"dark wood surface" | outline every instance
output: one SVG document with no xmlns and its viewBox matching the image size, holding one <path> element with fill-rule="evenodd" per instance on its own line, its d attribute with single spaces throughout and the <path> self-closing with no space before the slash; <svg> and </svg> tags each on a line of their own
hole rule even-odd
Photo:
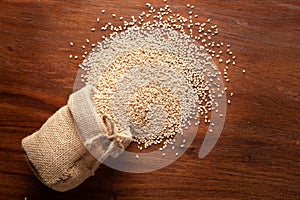
<svg viewBox="0 0 300 200">
<path fill-rule="evenodd" d="M 238 65 L 230 71 L 231 81 L 229 88 L 235 93 L 229 107 L 223 132 L 213 151 L 204 159 L 198 159 L 199 148 L 205 133 L 198 133 L 197 138 L 187 152 L 175 162 L 163 169 L 154 172 L 142 174 L 132 174 L 117 171 L 105 166 L 101 166 L 94 177 L 89 179 L 77 188 L 65 193 L 59 193 L 47 188 L 36 179 L 28 167 L 21 148 L 21 139 L 34 132 L 59 108 L 65 104 L 72 89 L 80 60 L 70 62 L 68 55 L 80 52 L 80 45 L 87 37 L 93 42 L 98 41 L 100 32 L 90 33 L 90 28 L 96 25 L 96 17 L 101 16 L 101 24 L 112 19 L 110 14 L 114 12 L 127 18 L 144 10 L 146 1 L 125 0 L 121 1 L 96 1 L 92 0 L 78 1 L 65 1 L 1 0 L 0 5 L 0 129 L 1 136 L 0 145 L 0 199 L 73 199 L 229 199 L 300 199 L 300 103 L 300 55 L 300 1 L 177 1 L 168 1 L 175 12 L 186 12 L 185 3 L 196 5 L 196 11 L 202 20 L 210 18 L 219 26 L 220 33 L 218 38 L 231 44 L 234 52 L 238 58 Z M 154 0 L 153 6 L 163 5 L 163 1 Z M 75 47 L 69 48 L 68 41 L 74 41 Z M 100 14 L 101 9 L 106 9 L 107 16 Z M 242 68 L 246 69 L 246 75 L 241 74 Z"/>
</svg>

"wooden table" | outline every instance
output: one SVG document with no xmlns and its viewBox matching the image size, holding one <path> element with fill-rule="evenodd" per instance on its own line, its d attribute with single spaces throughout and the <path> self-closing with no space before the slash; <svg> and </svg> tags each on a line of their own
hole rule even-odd
<svg viewBox="0 0 300 200">
<path fill-rule="evenodd" d="M 186 2 L 196 6 L 194 12 L 199 14 L 199 21 L 209 18 L 219 26 L 219 39 L 231 44 L 239 62 L 230 72 L 231 81 L 228 90 L 235 92 L 227 114 L 225 127 L 217 144 L 211 153 L 204 159 L 198 159 L 199 148 L 205 133 L 198 133 L 197 137 L 187 152 L 175 162 L 163 169 L 154 172 L 142 174 L 133 174 L 117 171 L 103 165 L 94 176 L 75 189 L 65 193 L 58 193 L 46 187 L 37 180 L 31 172 L 26 162 L 21 146 L 21 139 L 34 132 L 59 108 L 65 104 L 73 88 L 74 79 L 78 70 L 77 66 L 81 61 L 68 58 L 69 54 L 75 54 L 81 51 L 79 44 L 83 44 L 88 37 L 93 42 L 99 41 L 101 31 L 91 32 L 90 28 L 96 26 L 96 17 L 100 16 L 101 23 L 112 20 L 111 14 L 115 13 L 128 19 L 132 15 L 137 15 L 146 9 L 145 5 L 146 1 L 110 1 L 106 0 L 64 1 L 2 0 L 0 4 L 0 107 L 1 111 L 0 124 L 1 141 L 0 146 L 0 199 L 75 199 L 250 199 L 300 199 L 300 103 L 300 55 L 300 5 L 298 1 L 188 1 L 168 1 L 175 12 L 187 12 Z M 163 1 L 151 1 L 155 7 L 164 5 Z M 74 47 L 70 49 L 69 40 L 75 43 Z M 101 14 L 101 9 L 106 9 L 106 15 Z M 246 74 L 242 74 L 241 69 L 246 69 Z"/>
</svg>

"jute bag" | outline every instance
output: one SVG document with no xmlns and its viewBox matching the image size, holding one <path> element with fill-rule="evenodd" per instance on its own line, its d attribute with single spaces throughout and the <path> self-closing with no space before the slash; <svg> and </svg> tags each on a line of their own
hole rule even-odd
<svg viewBox="0 0 300 200">
<path fill-rule="evenodd" d="M 115 122 L 107 115 L 99 116 L 96 112 L 92 101 L 90 97 L 92 90 L 92 86 L 86 86 L 70 96 L 67 105 L 59 109 L 54 115 L 50 117 L 38 131 L 27 137 L 22 140 L 22 146 L 29 164 L 32 170 L 39 180 L 52 189 L 62 192 L 75 188 L 89 177 L 92 176 L 103 160 L 110 156 L 115 157 L 119 156 L 132 140 L 132 136 L 129 130 L 125 131 L 119 133 L 115 132 Z M 86 149 L 85 145 L 92 145 L 88 148 L 93 151 L 91 152 Z"/>
</svg>

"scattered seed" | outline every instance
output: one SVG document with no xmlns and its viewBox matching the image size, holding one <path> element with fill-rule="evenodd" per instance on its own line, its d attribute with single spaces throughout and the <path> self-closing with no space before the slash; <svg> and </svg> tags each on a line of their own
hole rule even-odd
<svg viewBox="0 0 300 200">
<path fill-rule="evenodd" d="M 114 26 L 109 22 L 103 27 L 101 27 L 101 30 L 110 30 L 116 32 L 122 30 L 128 29 L 132 26 L 156 27 L 152 25 L 157 24 L 157 27 L 161 26 L 165 26 L 168 28 L 172 27 L 173 30 L 177 30 L 183 33 L 186 33 L 185 29 L 188 27 L 188 35 L 196 40 L 199 40 L 202 44 L 207 50 L 211 56 L 218 58 L 219 63 L 223 63 L 223 58 L 227 65 L 231 62 L 229 59 L 222 57 L 222 51 L 214 51 L 213 48 L 215 47 L 220 48 L 225 45 L 223 42 L 217 43 L 213 41 L 214 37 L 213 36 L 218 33 L 217 25 L 209 25 L 208 30 L 206 24 L 211 23 L 211 19 L 207 19 L 206 23 L 194 22 L 193 19 L 198 17 L 198 15 L 193 15 L 192 17 L 193 12 L 189 11 L 189 17 L 184 17 L 179 14 L 174 14 L 168 15 L 172 13 L 167 4 L 164 8 L 160 8 L 157 13 L 150 3 L 146 3 L 146 6 L 149 7 L 149 14 L 144 12 L 136 18 L 133 16 L 131 17 L 132 21 L 128 22 L 124 21 L 124 25 L 118 27 Z M 145 144 L 144 148 L 151 146 L 152 142 L 156 144 L 160 144 L 159 140 L 155 140 L 146 140 L 146 143 L 139 141 L 139 144 Z M 207 111 L 200 110 L 201 115 L 208 114 L 208 111 L 215 110 L 216 113 L 219 110 L 207 107 Z M 149 22 L 143 22 L 143 16 L 149 17 L 152 15 L 154 20 Z M 191 124 L 190 120 L 185 123 L 182 129 L 188 129 Z M 126 55 L 125 57 L 129 63 L 136 59 L 138 53 L 135 57 L 131 57 L 131 60 L 126 58 L 128 56 L 130 57 L 130 55 Z M 171 139 L 168 140 L 160 150 L 165 148 L 167 144 L 173 144 Z M 224 78 L 228 83 L 230 78 L 227 78 L 227 71 L 224 71 Z M 108 39 L 114 35 L 110 34 L 111 35 L 107 38 L 103 35 L 101 36 L 103 40 L 110 40 Z M 155 54 L 155 58 L 159 60 L 163 60 L 163 58 Z M 202 96 L 202 101 L 209 101 L 206 96 Z M 196 6 L 191 6 L 190 4 L 186 4 L 186 7 L 192 9 Z M 230 45 L 227 45 L 228 49 L 228 54 L 232 55 L 232 53 L 229 49 Z M 210 118 L 209 120 L 206 115 L 205 122 L 210 123 Z M 91 50 L 97 52 L 98 47 L 102 46 L 99 44 L 97 48 Z M 222 94 L 216 92 L 215 96 L 222 96 Z M 140 96 L 148 94 L 141 91 Z M 87 54 L 86 51 L 82 56 L 84 59 Z M 196 28 L 200 30 L 193 32 L 193 28 Z M 215 78 L 214 80 L 211 76 L 211 83 L 214 83 Z M 164 16 L 169 16 L 169 18 L 165 20 Z M 97 29 L 93 28 L 90 30 L 93 32 Z M 113 18 L 117 16 L 116 14 L 112 14 Z M 96 46 L 96 44 L 92 44 L 92 48 Z M 232 56 L 232 60 L 234 60 L 236 56 Z M 203 83 L 199 80 L 199 86 Z M 228 66 L 225 66 L 225 69 L 228 70 Z M 135 138 L 134 141 L 136 142 L 139 140 Z M 123 16 L 118 19 L 123 20 Z M 101 21 L 98 17 L 96 21 Z M 184 138 L 183 143 L 187 142 Z M 162 156 L 165 156 L 165 153 L 162 153 Z M 77 59 L 78 55 L 73 58 Z M 102 13 L 106 12 L 102 9 Z M 231 64 L 235 65 L 235 61 Z M 220 114 L 220 118 L 224 115 Z M 140 151 L 143 147 L 139 147 Z M 88 38 L 86 43 L 89 43 Z M 83 50 L 86 47 L 82 46 Z M 134 113 L 137 113 L 136 108 Z M 173 145 L 172 149 L 176 148 Z M 176 156 L 179 155 L 177 151 Z M 164 92 L 163 95 L 167 96 Z M 165 3 L 168 0 L 164 0 Z M 170 133 L 170 139 L 172 136 Z M 243 74 L 245 71 L 243 69 Z M 229 99 L 228 103 L 231 101 Z M 198 124 L 199 122 L 194 123 Z M 138 155 L 135 156 L 138 158 Z"/>
</svg>

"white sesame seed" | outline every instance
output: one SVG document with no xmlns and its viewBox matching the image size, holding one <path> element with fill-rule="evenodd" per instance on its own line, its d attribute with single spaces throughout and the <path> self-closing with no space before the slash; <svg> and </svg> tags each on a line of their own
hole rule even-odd
<svg viewBox="0 0 300 200">
<path fill-rule="evenodd" d="M 112 14 L 112 17 L 116 17 L 116 14 Z"/>
<path fill-rule="evenodd" d="M 73 57 L 76 59 L 79 57 L 77 55 Z"/>
<path fill-rule="evenodd" d="M 72 42 L 69 43 L 71 47 L 72 46 L 75 44 Z"/>
<path fill-rule="evenodd" d="M 246 73 L 246 70 L 243 69 L 242 72 L 245 73 Z"/>
<path fill-rule="evenodd" d="M 231 104 L 231 101 L 229 99 L 227 100 L 228 104 Z"/>
<path fill-rule="evenodd" d="M 137 158 L 135 159 L 139 159 L 139 155 L 134 156 Z"/>
<path fill-rule="evenodd" d="M 210 23 L 211 19 L 209 18 L 207 21 L 207 23 Z"/>
<path fill-rule="evenodd" d="M 100 18 L 96 18 L 96 21 L 99 22 L 100 22 Z"/>
<path fill-rule="evenodd" d="M 95 28 L 91 28 L 91 31 L 94 32 L 95 30 Z"/>
<path fill-rule="evenodd" d="M 69 58 L 71 59 L 73 57 L 70 53 Z"/>
<path fill-rule="evenodd" d="M 100 12 L 105 13 L 105 10 L 104 9 Z"/>
</svg>

